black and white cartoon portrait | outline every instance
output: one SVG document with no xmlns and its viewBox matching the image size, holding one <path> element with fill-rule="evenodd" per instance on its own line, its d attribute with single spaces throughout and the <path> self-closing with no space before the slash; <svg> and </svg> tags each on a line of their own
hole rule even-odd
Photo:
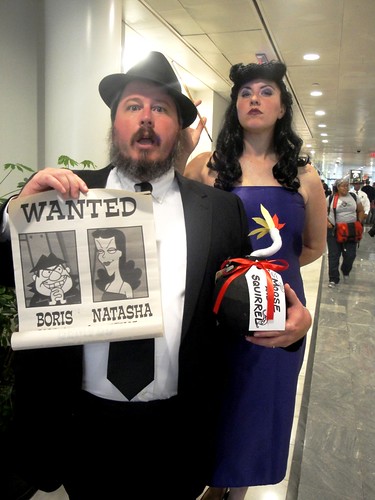
<svg viewBox="0 0 375 500">
<path fill-rule="evenodd" d="M 19 243 L 21 259 L 24 298 L 26 307 L 40 307 L 57 306 L 81 303 L 81 291 L 78 265 L 76 239 L 75 231 L 53 231 L 49 232 L 19 233 Z"/>
<path fill-rule="evenodd" d="M 80 302 L 80 293 L 74 282 L 74 278 L 71 274 L 70 269 L 64 260 L 58 257 L 53 252 L 48 255 L 41 255 L 37 263 L 31 270 L 33 274 L 33 282 L 28 286 L 33 293 L 30 303 L 30 307 L 48 306 L 62 304 L 72 304 Z"/>
<path fill-rule="evenodd" d="M 104 228 L 92 231 L 91 235 L 94 241 L 96 260 L 102 265 L 99 267 L 95 264 L 97 268 L 95 280 L 95 284 L 98 289 L 102 291 L 101 300 L 105 301 L 134 298 L 134 290 L 140 286 L 141 282 L 142 271 L 139 267 L 135 267 L 135 261 L 127 259 L 127 241 L 123 230 L 116 228 Z"/>
</svg>

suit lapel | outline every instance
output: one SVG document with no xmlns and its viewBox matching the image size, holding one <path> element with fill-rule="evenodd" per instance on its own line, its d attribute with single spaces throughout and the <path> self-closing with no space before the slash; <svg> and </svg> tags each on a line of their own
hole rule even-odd
<svg viewBox="0 0 375 500">
<path fill-rule="evenodd" d="M 187 261 L 185 303 L 182 330 L 182 337 L 187 332 L 201 287 L 206 268 L 209 248 L 212 210 L 206 194 L 199 189 L 199 185 L 188 184 L 183 176 L 177 175 L 181 193 L 186 227 L 187 251 Z"/>
</svg>

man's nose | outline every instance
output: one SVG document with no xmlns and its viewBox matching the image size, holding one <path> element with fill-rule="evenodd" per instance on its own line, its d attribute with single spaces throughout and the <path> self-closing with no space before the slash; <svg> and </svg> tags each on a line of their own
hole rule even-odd
<svg viewBox="0 0 375 500">
<path fill-rule="evenodd" d="M 143 110 L 141 118 L 141 124 L 144 125 L 149 126 L 153 126 L 154 122 L 151 110 L 152 109 L 144 107 Z"/>
</svg>

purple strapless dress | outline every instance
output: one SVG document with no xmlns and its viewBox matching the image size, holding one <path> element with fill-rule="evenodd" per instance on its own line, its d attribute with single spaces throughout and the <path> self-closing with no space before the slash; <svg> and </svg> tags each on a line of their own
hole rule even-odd
<svg viewBox="0 0 375 500">
<path fill-rule="evenodd" d="M 215 464 L 210 486 L 234 487 L 276 484 L 285 477 L 293 419 L 298 376 L 303 360 L 305 345 L 305 340 L 294 349 L 266 348 L 253 345 L 240 336 L 233 336 L 229 357 L 231 376 L 227 393 L 223 402 L 223 413 L 219 430 L 218 444 Z M 263 218 L 260 208 L 261 203 L 281 227 L 282 248 L 269 259 L 286 259 L 290 267 L 280 273 L 284 282 L 290 284 L 304 305 L 305 299 L 299 264 L 305 215 L 304 201 L 301 195 L 281 187 L 243 187 L 232 189 L 243 201 L 249 221 L 249 233 L 261 227 L 252 217 Z M 251 237 L 253 249 L 269 247 L 272 242 L 268 233 L 257 240 L 257 234 Z"/>
</svg>

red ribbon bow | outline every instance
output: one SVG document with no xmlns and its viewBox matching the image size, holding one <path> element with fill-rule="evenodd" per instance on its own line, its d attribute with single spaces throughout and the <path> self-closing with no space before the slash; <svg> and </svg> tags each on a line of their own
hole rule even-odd
<svg viewBox="0 0 375 500">
<path fill-rule="evenodd" d="M 272 320 L 274 317 L 274 288 L 271 276 L 270 277 L 269 269 L 276 271 L 282 271 L 288 268 L 289 264 L 284 259 L 274 260 L 253 260 L 246 258 L 237 258 L 235 259 L 228 259 L 223 262 L 220 268 L 222 270 L 217 273 L 217 278 L 226 275 L 230 275 L 221 288 L 215 302 L 213 310 L 215 314 L 217 314 L 226 291 L 231 282 L 236 278 L 245 273 L 253 266 L 257 267 L 258 269 L 262 269 L 266 272 L 267 286 L 267 320 Z M 238 264 L 237 266 L 233 266 L 233 264 Z"/>
</svg>

